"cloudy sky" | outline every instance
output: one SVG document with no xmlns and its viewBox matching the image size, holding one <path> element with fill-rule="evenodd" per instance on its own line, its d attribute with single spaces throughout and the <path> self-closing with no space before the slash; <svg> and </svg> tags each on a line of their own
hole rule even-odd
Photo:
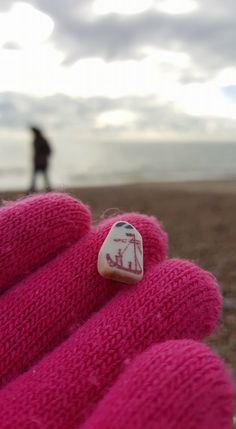
<svg viewBox="0 0 236 429">
<path fill-rule="evenodd" d="M 81 140 L 88 141 L 105 140 L 130 141 L 236 141 L 236 51 L 235 47 L 236 33 L 236 0 L 43 0 L 24 1 L 0 0 L 0 141 L 20 140 L 25 138 L 25 128 L 32 123 L 42 126 L 56 138 L 60 136 L 64 142 Z"/>
</svg>

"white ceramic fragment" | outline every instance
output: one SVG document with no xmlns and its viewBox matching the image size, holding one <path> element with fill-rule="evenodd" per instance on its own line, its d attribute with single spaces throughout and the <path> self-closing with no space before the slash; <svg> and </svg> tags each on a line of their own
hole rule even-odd
<svg viewBox="0 0 236 429">
<path fill-rule="evenodd" d="M 142 236 L 132 225 L 124 221 L 119 221 L 113 225 L 100 250 L 98 256 L 98 271 L 100 275 L 106 278 L 129 284 L 133 284 L 141 280 L 143 276 L 143 255 Z"/>
</svg>

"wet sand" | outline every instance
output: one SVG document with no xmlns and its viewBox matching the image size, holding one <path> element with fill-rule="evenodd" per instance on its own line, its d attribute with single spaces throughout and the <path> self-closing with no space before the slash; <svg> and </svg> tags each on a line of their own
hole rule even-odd
<svg viewBox="0 0 236 429">
<path fill-rule="evenodd" d="M 220 182 L 201 182 L 170 184 L 150 184 L 70 189 L 66 191 L 90 205 L 96 223 L 100 219 L 124 211 L 136 211 L 156 216 L 169 234 L 169 256 L 178 257 L 189 259 L 196 262 L 204 268 L 213 272 L 220 283 L 224 297 L 224 308 L 223 315 L 218 328 L 209 341 L 214 349 L 218 351 L 230 365 L 236 376 L 236 215 L 236 181 Z M 14 199 L 20 194 L 14 193 L 0 193 L 0 199 Z"/>
</svg>

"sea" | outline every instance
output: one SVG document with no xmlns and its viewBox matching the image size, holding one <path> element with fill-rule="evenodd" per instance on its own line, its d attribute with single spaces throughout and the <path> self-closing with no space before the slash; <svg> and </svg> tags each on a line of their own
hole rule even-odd
<svg viewBox="0 0 236 429">
<path fill-rule="evenodd" d="M 54 187 L 80 187 L 151 182 L 174 182 L 229 179 L 236 179 L 236 143 L 176 143 L 124 142 L 120 143 L 114 142 L 85 143 L 69 144 L 64 145 L 53 145 L 53 154 L 51 162 L 51 179 Z M 7 143 L 1 142 L 0 149 L 0 190 L 24 190 L 29 187 L 31 172 L 31 155 L 29 145 L 17 142 Z M 43 185 L 39 177 L 39 187 Z"/>
</svg>

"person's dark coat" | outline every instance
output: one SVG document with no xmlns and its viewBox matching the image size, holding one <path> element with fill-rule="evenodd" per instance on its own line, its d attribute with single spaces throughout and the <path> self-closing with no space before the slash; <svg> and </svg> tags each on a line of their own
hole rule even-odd
<svg viewBox="0 0 236 429">
<path fill-rule="evenodd" d="M 50 146 L 48 142 L 39 130 L 34 129 L 34 138 L 33 142 L 34 154 L 34 159 L 33 157 L 34 163 L 34 168 L 36 171 L 39 170 L 46 170 L 48 166 L 48 162 L 50 154 L 51 154 L 51 150 Z"/>
</svg>

